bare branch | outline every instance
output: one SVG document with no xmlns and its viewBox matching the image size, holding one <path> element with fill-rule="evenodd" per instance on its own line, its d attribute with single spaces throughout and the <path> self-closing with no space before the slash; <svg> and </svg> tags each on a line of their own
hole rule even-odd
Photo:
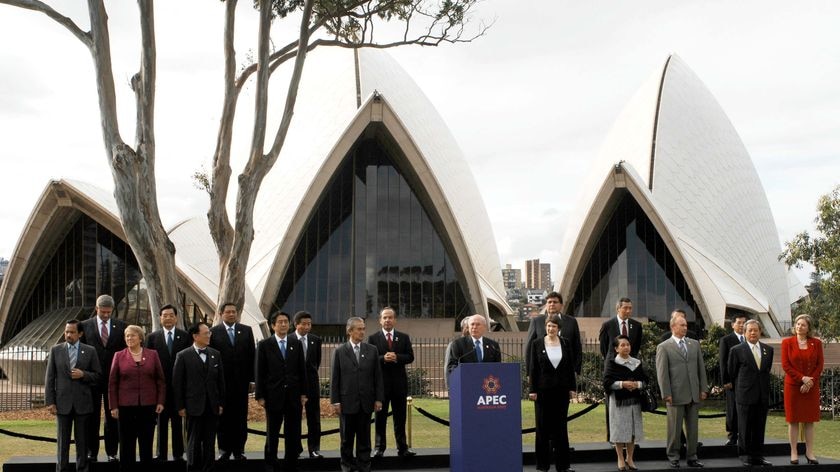
<svg viewBox="0 0 840 472">
<path fill-rule="evenodd" d="M 223 107 L 214 155 L 211 185 L 208 190 L 210 197 L 210 207 L 207 214 L 209 225 L 219 259 L 223 267 L 229 256 L 233 238 L 233 229 L 228 216 L 226 204 L 231 174 L 230 159 L 233 128 L 240 88 L 236 86 L 236 54 L 234 46 L 235 18 L 237 0 L 227 0 L 225 14 L 224 43 L 224 88 Z"/>
<path fill-rule="evenodd" d="M 150 169 L 154 170 L 155 158 L 155 140 L 154 117 L 156 81 L 156 48 L 153 0 L 138 0 L 141 37 L 141 69 L 132 79 L 132 88 L 135 93 L 136 101 L 136 149 L 147 161 Z"/>
<path fill-rule="evenodd" d="M 94 63 L 98 94 L 102 130 L 107 154 L 109 161 L 113 160 L 117 147 L 124 144 L 119 132 L 118 117 L 117 112 L 115 90 L 111 60 L 110 42 L 108 26 L 108 17 L 102 0 L 88 0 L 88 6 L 90 18 L 92 43 L 91 52 Z"/>
<path fill-rule="evenodd" d="M 92 48 L 92 39 L 90 33 L 84 31 L 80 28 L 69 18 L 59 13 L 48 5 L 38 0 L 0 0 L 0 4 L 5 4 L 43 13 L 67 29 L 88 48 Z"/>
</svg>

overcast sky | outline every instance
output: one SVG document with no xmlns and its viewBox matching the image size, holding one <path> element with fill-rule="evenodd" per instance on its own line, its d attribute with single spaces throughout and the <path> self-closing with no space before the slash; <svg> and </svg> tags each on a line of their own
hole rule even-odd
<svg viewBox="0 0 840 472">
<path fill-rule="evenodd" d="M 840 1 L 721 1 L 517 1 L 487 0 L 478 7 L 474 19 L 496 20 L 488 35 L 469 45 L 391 50 L 393 55 L 422 88 L 448 124 L 474 171 L 494 229 L 502 263 L 524 268 L 524 260 L 536 257 L 555 265 L 565 229 L 565 220 L 576 204 L 579 185 L 618 114 L 645 79 L 661 68 L 669 54 L 677 53 L 706 84 L 730 118 L 749 151 L 768 196 L 782 242 L 814 224 L 816 199 L 840 183 Z M 45 16 L 0 5 L 0 232 L 0 256 L 9 258 L 30 212 L 50 178 L 84 179 L 106 188 L 113 188 L 103 149 L 90 55 L 77 39 Z M 207 198 L 192 186 L 190 174 L 210 163 L 220 108 L 222 3 L 203 0 L 157 1 L 158 59 L 158 188 L 163 221 L 168 226 L 190 215 L 206 213 Z M 115 77 L 120 93 L 121 126 L 126 140 L 132 143 L 133 107 L 127 81 L 137 67 L 135 2 L 108 2 L 115 53 Z M 243 1 L 237 50 L 242 55 L 252 46 L 254 16 Z M 60 1 L 62 11 L 87 29 L 81 2 Z M 288 41 L 277 34 L 277 45 Z"/>
</svg>

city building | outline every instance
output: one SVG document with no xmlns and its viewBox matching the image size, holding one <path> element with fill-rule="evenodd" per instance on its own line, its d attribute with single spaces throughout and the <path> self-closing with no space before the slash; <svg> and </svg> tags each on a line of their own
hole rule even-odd
<svg viewBox="0 0 840 472">
<path fill-rule="evenodd" d="M 560 289 L 566 300 L 566 311 L 579 317 L 612 317 L 617 299 L 626 295 L 634 301 L 634 315 L 666 323 L 673 308 L 684 308 L 691 323 L 701 328 L 714 323 L 722 325 L 732 311 L 744 311 L 761 321 L 768 336 L 782 335 L 781 322 L 790 322 L 790 303 L 805 294 L 801 284 L 778 259 L 781 250 L 778 233 L 764 190 L 744 144 L 712 94 L 679 57 L 673 56 L 644 84 L 619 117 L 602 150 L 568 226 L 559 261 L 562 276 Z"/>
<path fill-rule="evenodd" d="M 511 264 L 506 264 L 502 271 L 502 277 L 504 286 L 506 290 L 517 289 L 522 288 L 522 269 L 514 269 Z"/>
<path fill-rule="evenodd" d="M 553 289 L 551 278 L 551 263 L 540 263 L 540 259 L 526 260 L 526 287 L 529 288 L 549 290 L 549 291 Z"/>
</svg>

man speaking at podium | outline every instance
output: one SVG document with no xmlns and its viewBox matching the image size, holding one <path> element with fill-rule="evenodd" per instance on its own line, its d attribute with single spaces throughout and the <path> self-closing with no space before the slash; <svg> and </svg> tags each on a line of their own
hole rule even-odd
<svg viewBox="0 0 840 472">
<path fill-rule="evenodd" d="M 482 315 L 476 314 L 469 318 L 468 328 L 469 330 L 469 335 L 453 341 L 452 346 L 452 350 L 447 367 L 448 375 L 461 363 L 501 362 L 501 351 L 497 342 L 484 336 L 488 326 L 486 318 Z"/>
</svg>

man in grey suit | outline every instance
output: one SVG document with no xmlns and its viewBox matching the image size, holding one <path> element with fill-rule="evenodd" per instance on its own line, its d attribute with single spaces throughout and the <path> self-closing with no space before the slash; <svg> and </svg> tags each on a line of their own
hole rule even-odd
<svg viewBox="0 0 840 472">
<path fill-rule="evenodd" d="M 75 427 L 76 453 L 76 471 L 87 472 L 89 468 L 87 444 L 87 429 L 94 426 L 89 424 L 93 406 L 93 388 L 97 383 L 101 375 L 101 369 L 96 351 L 92 346 L 79 342 L 80 333 L 78 320 L 68 320 L 64 330 L 65 342 L 53 347 L 50 352 L 45 379 L 45 402 L 50 413 L 57 415 L 57 453 L 56 472 L 69 472 L 69 447 L 71 430 Z"/>
<path fill-rule="evenodd" d="M 346 328 L 349 341 L 336 348 L 331 367 L 330 400 L 335 412 L 339 414 L 341 443 L 340 447 L 341 467 L 343 472 L 354 470 L 362 472 L 369 472 L 371 465 L 371 447 L 370 422 L 372 413 L 380 411 L 384 400 L 384 387 L 381 368 L 376 347 L 362 342 L 365 334 L 365 324 L 363 318 L 352 317 L 347 321 Z M 354 459 L 353 453 L 354 442 L 356 454 Z"/>
<path fill-rule="evenodd" d="M 706 371 L 699 342 L 686 337 L 687 329 L 687 321 L 682 317 L 672 317 L 670 323 L 672 337 L 657 346 L 656 357 L 656 366 L 661 396 L 666 403 L 667 419 L 667 441 L 666 452 L 671 468 L 680 468 L 680 435 L 684 423 L 686 436 L 686 458 L 688 467 L 703 467 L 703 463 L 698 460 L 697 452 L 698 434 L 698 415 L 701 402 L 706 399 L 708 390 Z"/>
</svg>

